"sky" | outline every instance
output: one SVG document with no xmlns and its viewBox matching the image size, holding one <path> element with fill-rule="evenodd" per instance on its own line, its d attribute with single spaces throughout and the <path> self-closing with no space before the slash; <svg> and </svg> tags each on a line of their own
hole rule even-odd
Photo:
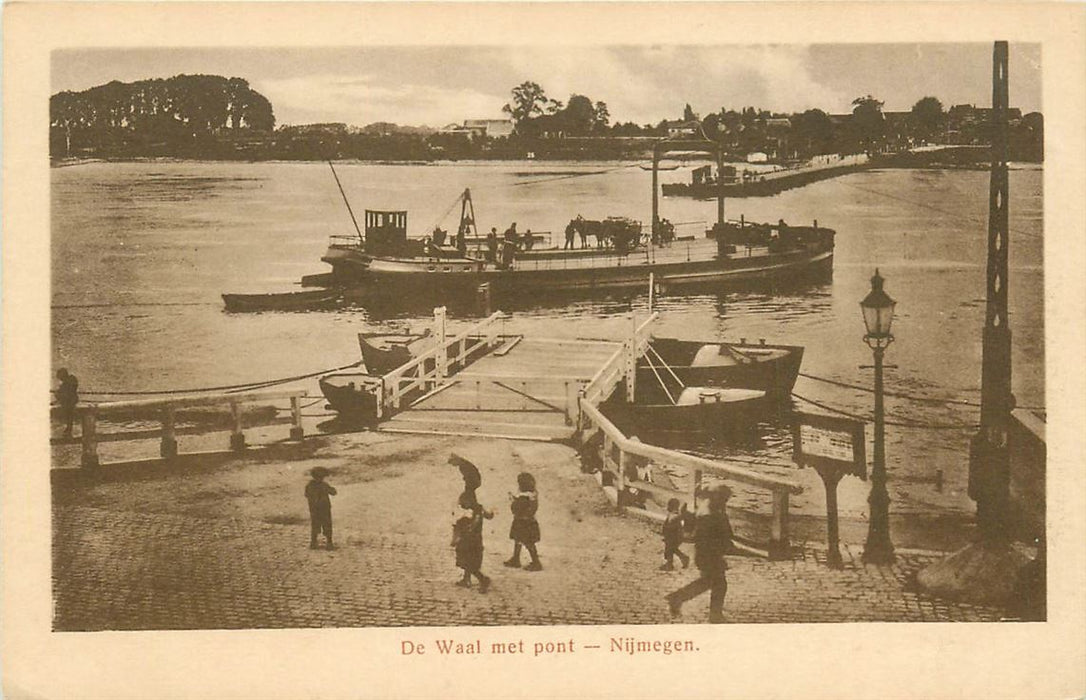
<svg viewBox="0 0 1086 700">
<path fill-rule="evenodd" d="M 944 44 L 856 44 L 717 46 L 466 47 L 462 46 L 231 49 L 227 48 L 58 50 L 52 54 L 51 91 L 81 90 L 115 80 L 124 82 L 199 73 L 243 78 L 271 101 L 278 125 L 336 121 L 360 126 L 380 120 L 405 125 L 441 126 L 476 118 L 501 118 L 512 88 L 528 79 L 541 85 L 550 97 L 565 101 L 574 93 L 607 103 L 613 122 L 658 123 L 662 118 L 679 119 L 687 102 L 700 116 L 719 109 L 753 106 L 787 114 L 816 107 L 830 113 L 850 112 L 853 98 L 870 94 L 884 102 L 886 111 L 906 111 L 923 96 L 936 96 L 945 106 L 966 103 L 984 106 L 991 104 L 992 46 L 989 42 Z M 1040 44 L 1010 44 L 1010 105 L 1026 112 L 1042 111 Z"/>
</svg>

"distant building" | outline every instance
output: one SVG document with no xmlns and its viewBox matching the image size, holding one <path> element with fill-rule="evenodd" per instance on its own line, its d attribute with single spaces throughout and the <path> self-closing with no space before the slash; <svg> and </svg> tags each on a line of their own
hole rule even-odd
<svg viewBox="0 0 1086 700">
<path fill-rule="evenodd" d="M 765 120 L 765 123 L 767 130 L 791 130 L 791 121 L 787 118 L 770 118 Z"/>
<path fill-rule="evenodd" d="M 689 121 L 671 121 L 665 122 L 665 127 L 669 138 L 673 138 L 699 135 L 701 130 L 700 122 L 694 120 Z"/>
<path fill-rule="evenodd" d="M 767 154 L 763 152 L 752 152 L 747 155 L 746 159 L 748 163 L 763 163 L 767 162 L 769 158 Z"/>
<path fill-rule="evenodd" d="M 503 138 L 512 135 L 514 128 L 514 122 L 509 119 L 469 119 L 464 121 L 463 128 L 477 132 L 479 135 L 491 138 Z"/>
</svg>

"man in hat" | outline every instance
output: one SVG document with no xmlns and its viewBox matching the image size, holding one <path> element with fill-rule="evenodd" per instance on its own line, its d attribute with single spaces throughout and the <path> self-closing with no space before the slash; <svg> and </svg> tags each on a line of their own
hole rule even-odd
<svg viewBox="0 0 1086 700">
<path fill-rule="evenodd" d="M 312 478 L 305 487 L 305 496 L 308 503 L 311 519 L 311 536 L 310 549 L 317 549 L 317 537 L 322 531 L 326 539 L 327 549 L 334 549 L 332 530 L 332 524 L 330 496 L 337 493 L 336 489 L 323 480 L 330 474 L 328 469 L 319 466 L 313 468 L 310 473 Z"/>
<path fill-rule="evenodd" d="M 709 623 L 720 623 L 724 621 L 723 606 L 727 589 L 726 571 L 727 565 L 724 554 L 733 551 L 732 530 L 726 514 L 726 504 L 732 493 L 727 486 L 721 485 L 709 491 L 703 506 L 707 510 L 697 517 L 695 533 L 695 564 L 699 571 L 699 578 L 668 595 L 667 599 L 672 616 L 679 616 L 682 603 L 710 590 Z"/>
</svg>

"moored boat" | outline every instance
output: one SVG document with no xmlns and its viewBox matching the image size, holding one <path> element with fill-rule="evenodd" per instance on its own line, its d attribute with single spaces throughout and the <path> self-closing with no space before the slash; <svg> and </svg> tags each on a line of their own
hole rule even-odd
<svg viewBox="0 0 1086 700">
<path fill-rule="evenodd" d="M 335 304 L 340 294 L 335 289 L 312 289 L 299 291 L 252 294 L 221 294 L 227 311 L 236 312 L 248 312 L 278 310 L 305 310 L 328 307 Z"/>
<path fill-rule="evenodd" d="M 418 335 L 401 335 L 358 333 L 358 341 L 366 370 L 372 375 L 378 376 L 386 373 L 410 361 L 434 342 L 432 334 L 428 328 L 425 333 Z"/>
<path fill-rule="evenodd" d="M 672 338 L 653 338 L 648 353 L 639 360 L 637 371 L 637 386 L 642 395 L 659 400 L 665 392 L 661 382 L 668 382 L 672 389 L 677 385 L 752 389 L 764 391 L 769 402 L 787 401 L 795 384 L 802 361 L 804 348 L 800 346 L 747 343 L 745 339 L 738 343 L 714 341 L 683 340 Z"/>
<path fill-rule="evenodd" d="M 631 404 L 614 397 L 603 405 L 605 413 L 617 423 L 636 431 L 662 430 L 692 432 L 728 432 L 739 431 L 749 428 L 765 416 L 769 408 L 766 392 L 753 389 L 690 386 L 683 389 L 673 402 L 668 401 L 647 403 L 639 400 Z"/>
</svg>

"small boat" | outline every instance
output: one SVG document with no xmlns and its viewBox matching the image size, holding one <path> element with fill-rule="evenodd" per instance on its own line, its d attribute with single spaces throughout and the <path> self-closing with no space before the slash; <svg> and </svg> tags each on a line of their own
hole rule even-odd
<svg viewBox="0 0 1086 700">
<path fill-rule="evenodd" d="M 371 376 L 364 371 L 342 371 L 320 377 L 318 381 L 319 386 L 327 402 L 327 407 L 343 416 L 359 419 L 376 419 L 377 395 L 365 388 L 365 379 Z"/>
<path fill-rule="evenodd" d="M 683 385 L 763 390 L 770 402 L 787 401 L 795 384 L 802 361 L 805 348 L 798 346 L 747 343 L 745 338 L 738 343 L 715 341 L 682 340 L 673 338 L 654 338 L 647 353 L 639 362 L 637 373 L 637 389 L 649 398 L 661 399 L 666 393 L 660 383 L 666 380 L 673 389 L 676 377 Z"/>
<path fill-rule="evenodd" d="M 371 375 L 380 376 L 408 362 L 430 346 L 434 340 L 430 328 L 419 335 L 398 335 L 363 333 L 358 333 L 358 341 L 366 369 Z"/>
<path fill-rule="evenodd" d="M 304 310 L 322 308 L 333 305 L 338 299 L 339 292 L 332 289 L 315 289 L 309 290 L 275 293 L 251 294 L 221 294 L 227 311 L 236 312 L 248 312 L 278 310 Z"/>
<path fill-rule="evenodd" d="M 740 431 L 749 428 L 766 415 L 769 406 L 766 392 L 753 389 L 690 386 L 683 389 L 673 402 L 645 403 L 640 400 L 630 403 L 613 398 L 604 404 L 604 412 L 618 423 L 637 431 L 665 430 L 691 432 L 723 432 Z"/>
</svg>

